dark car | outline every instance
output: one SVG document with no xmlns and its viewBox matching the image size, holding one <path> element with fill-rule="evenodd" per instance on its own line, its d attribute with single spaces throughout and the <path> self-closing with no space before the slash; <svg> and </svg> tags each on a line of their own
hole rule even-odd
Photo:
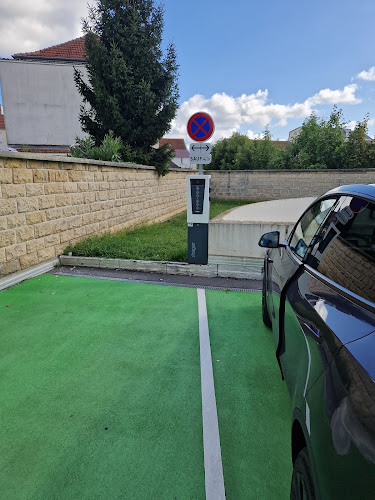
<svg viewBox="0 0 375 500">
<path fill-rule="evenodd" d="M 334 189 L 317 199 L 304 213 L 295 226 L 287 242 L 280 242 L 278 231 L 267 233 L 260 240 L 259 245 L 268 248 L 264 265 L 262 313 L 264 323 L 272 328 L 277 360 L 289 391 L 292 407 L 291 437 L 293 468 L 291 498 L 355 499 L 375 499 L 375 220 L 375 185 L 349 185 Z"/>
</svg>

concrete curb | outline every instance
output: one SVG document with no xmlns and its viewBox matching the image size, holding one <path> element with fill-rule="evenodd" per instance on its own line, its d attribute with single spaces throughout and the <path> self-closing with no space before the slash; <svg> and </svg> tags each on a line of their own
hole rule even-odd
<svg viewBox="0 0 375 500">
<path fill-rule="evenodd" d="M 119 269 L 136 271 L 160 273 L 170 275 L 183 275 L 187 276 L 214 277 L 260 280 L 262 278 L 260 270 L 237 270 L 221 264 L 214 264 L 200 265 L 183 263 L 119 259 L 110 259 L 94 257 L 81 257 L 61 255 L 59 258 L 61 266 L 73 266 L 94 267 L 110 269 Z"/>
<path fill-rule="evenodd" d="M 50 260 L 31 267 L 27 269 L 17 272 L 5 277 L 0 279 L 0 291 L 10 287 L 18 284 L 26 280 L 40 275 L 52 270 L 55 266 L 59 265 L 59 260 L 56 258 Z"/>
</svg>

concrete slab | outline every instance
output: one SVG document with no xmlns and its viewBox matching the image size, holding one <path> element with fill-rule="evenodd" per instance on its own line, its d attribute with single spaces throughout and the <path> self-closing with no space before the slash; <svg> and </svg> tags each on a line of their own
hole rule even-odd
<svg viewBox="0 0 375 500">
<path fill-rule="evenodd" d="M 307 207 L 313 202 L 315 198 L 305 198 L 278 200 L 256 203 L 234 208 L 218 216 L 210 221 L 209 228 L 209 240 L 208 247 L 209 263 L 222 264 L 228 268 L 242 272 L 253 272 L 258 274 L 266 251 L 258 246 L 259 238 L 266 232 L 278 230 L 282 241 L 286 241 L 297 220 Z"/>
<path fill-rule="evenodd" d="M 308 197 L 306 198 L 298 198 L 275 200 L 255 203 L 234 208 L 214 218 L 211 223 L 233 222 L 247 224 L 265 224 L 290 225 L 295 223 L 303 212 L 316 198 L 314 197 Z"/>
<path fill-rule="evenodd" d="M 176 275 L 161 273 L 151 273 L 143 271 L 132 271 L 120 269 L 112 269 L 74 266 L 65 266 L 53 269 L 50 273 L 60 275 L 74 276 L 127 281 L 132 281 L 148 283 L 167 284 L 177 286 L 183 286 L 216 289 L 250 291 L 261 291 L 262 285 L 261 281 L 230 277 L 229 278 L 219 277 L 211 277 L 183 275 Z"/>
<path fill-rule="evenodd" d="M 59 259 L 52 259 L 45 262 L 36 265 L 29 268 L 12 274 L 0 279 L 0 290 L 3 290 L 20 283 L 26 280 L 40 275 L 50 271 L 55 267 L 59 265 Z"/>
</svg>

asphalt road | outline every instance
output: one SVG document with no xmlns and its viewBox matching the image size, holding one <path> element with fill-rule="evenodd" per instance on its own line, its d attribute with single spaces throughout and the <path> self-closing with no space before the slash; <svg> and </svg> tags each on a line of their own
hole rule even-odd
<svg viewBox="0 0 375 500">
<path fill-rule="evenodd" d="M 164 274 L 122 270 L 94 268 L 90 267 L 72 266 L 63 266 L 50 271 L 51 274 L 59 274 L 61 275 L 104 278 L 120 280 L 146 282 L 163 284 L 162 283 L 173 285 L 206 288 L 260 291 L 262 286 L 262 282 L 258 280 L 254 280 L 230 278 L 224 278 L 216 277 L 212 278 L 193 276 L 170 275 Z"/>
</svg>

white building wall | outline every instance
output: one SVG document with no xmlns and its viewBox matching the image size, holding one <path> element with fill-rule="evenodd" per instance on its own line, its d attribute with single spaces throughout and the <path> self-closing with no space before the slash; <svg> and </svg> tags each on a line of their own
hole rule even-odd
<svg viewBox="0 0 375 500">
<path fill-rule="evenodd" d="M 180 158 L 174 157 L 173 159 L 172 157 L 172 161 L 177 167 L 182 168 L 191 168 L 190 158 Z"/>
<path fill-rule="evenodd" d="M 78 116 L 82 98 L 76 88 L 73 77 L 73 63 L 63 64 L 9 60 L 0 60 L 0 81 L 2 93 L 8 145 L 13 146 L 53 146 L 68 147 L 74 143 L 76 135 L 83 136 Z M 87 74 L 85 66 L 80 64 L 75 66 L 86 76 Z"/>
</svg>

